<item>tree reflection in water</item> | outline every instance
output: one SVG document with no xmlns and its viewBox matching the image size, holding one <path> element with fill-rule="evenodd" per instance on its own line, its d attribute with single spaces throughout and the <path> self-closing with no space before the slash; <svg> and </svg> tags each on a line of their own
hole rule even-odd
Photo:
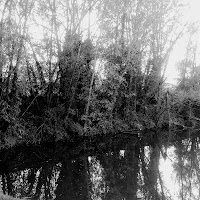
<svg viewBox="0 0 200 200">
<path fill-rule="evenodd" d="M 105 151 L 92 151 L 84 152 L 83 149 L 78 151 L 72 156 L 68 149 L 63 150 L 64 146 L 57 145 L 55 148 L 50 147 L 23 147 L 6 150 L 2 150 L 0 161 L 1 183 L 1 192 L 12 196 L 21 198 L 26 197 L 33 199 L 80 200 L 90 199 L 99 200 L 133 200 L 140 199 L 149 200 L 166 199 L 170 199 L 170 195 L 163 181 L 162 174 L 159 169 L 160 154 L 160 150 L 158 146 L 147 146 L 135 143 L 131 140 L 125 143 L 123 149 L 115 148 Z M 178 141 L 174 147 L 174 168 L 177 172 L 177 180 L 179 180 L 179 187 L 180 191 L 179 195 L 180 199 L 198 199 L 198 193 L 199 189 L 197 186 L 199 176 L 198 157 L 198 140 Z"/>
<path fill-rule="evenodd" d="M 90 152 L 86 154 L 82 153 L 73 157 L 68 154 L 67 151 L 62 154 L 52 155 L 56 151 L 49 151 L 49 148 L 38 150 L 38 147 L 31 147 L 32 149 L 25 148 L 5 150 L 6 159 L 1 161 L 1 186 L 2 193 L 11 195 L 17 197 L 28 197 L 32 199 L 54 199 L 58 200 L 65 199 L 73 200 L 96 199 L 131 199 L 136 198 L 138 188 L 137 188 L 139 165 L 138 166 L 139 152 L 139 148 L 130 142 L 126 147 L 122 154 L 119 148 L 118 149 L 106 152 L 99 152 L 91 154 Z"/>
</svg>

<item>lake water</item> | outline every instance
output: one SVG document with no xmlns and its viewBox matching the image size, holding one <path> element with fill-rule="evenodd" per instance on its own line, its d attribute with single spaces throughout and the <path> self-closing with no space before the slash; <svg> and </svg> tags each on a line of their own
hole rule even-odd
<svg viewBox="0 0 200 200">
<path fill-rule="evenodd" d="M 33 145 L 24 145 L 13 148 L 1 150 L 0 159 L 0 179 L 1 183 L 0 192 L 6 194 L 16 197 L 34 199 L 79 200 L 93 199 L 94 200 L 107 200 L 164 199 L 180 199 L 180 189 L 178 179 L 173 167 L 176 162 L 175 149 L 174 147 L 169 148 L 167 153 L 167 159 L 163 158 L 158 147 L 152 148 L 139 144 L 136 138 L 130 139 L 123 138 L 121 142 L 113 140 L 107 143 L 99 141 L 89 144 L 81 141 L 72 143 L 62 142 Z"/>
</svg>

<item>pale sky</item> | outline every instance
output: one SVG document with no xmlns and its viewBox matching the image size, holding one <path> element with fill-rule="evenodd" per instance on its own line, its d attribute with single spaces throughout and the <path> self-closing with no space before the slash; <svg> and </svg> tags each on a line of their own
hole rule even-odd
<svg viewBox="0 0 200 200">
<path fill-rule="evenodd" d="M 176 64 L 183 59 L 184 59 L 187 44 L 189 37 L 187 34 L 180 39 L 174 47 L 174 48 L 170 56 L 167 68 L 166 74 L 167 78 L 167 82 L 170 83 L 175 84 L 177 79 L 178 75 L 176 68 Z M 184 18 L 185 22 L 195 22 L 200 24 L 200 0 L 187 0 L 189 3 L 188 9 L 186 10 L 184 14 Z M 200 41 L 199 37 L 197 40 L 199 41 L 198 44 L 199 46 Z M 198 59 L 197 62 L 198 63 L 199 63 Z M 198 58 L 198 55 L 197 56 Z"/>
</svg>

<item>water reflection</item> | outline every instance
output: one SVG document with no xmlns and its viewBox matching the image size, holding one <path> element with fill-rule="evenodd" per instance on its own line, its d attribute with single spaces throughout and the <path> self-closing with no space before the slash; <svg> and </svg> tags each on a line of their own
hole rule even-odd
<svg viewBox="0 0 200 200">
<path fill-rule="evenodd" d="M 24 197 L 31 197 L 31 199 L 55 199 L 55 189 L 57 184 L 57 180 L 59 176 L 60 169 L 59 169 L 61 164 L 59 162 L 57 165 L 53 166 L 48 165 L 44 167 L 39 168 L 32 168 L 26 169 L 19 171 L 8 172 L 2 171 L 1 174 L 1 189 L 2 193 L 11 195 L 17 197 L 21 198 Z"/>
<path fill-rule="evenodd" d="M 57 182 L 57 186 L 55 190 L 56 198 L 54 199 L 59 200 L 63 199 L 76 200 L 74 199 L 81 200 L 88 199 L 90 190 L 89 185 L 89 179 L 88 173 L 89 175 L 88 166 L 88 160 L 86 156 L 85 156 L 74 159 L 67 159 L 63 160 L 61 169 L 60 170 L 60 175 Z"/>
<path fill-rule="evenodd" d="M 195 141 L 182 141 L 172 148 L 168 150 L 168 155 L 166 161 L 162 157 L 160 146 L 146 146 L 132 140 L 127 140 L 122 149 L 115 145 L 106 149 L 96 149 L 89 147 L 85 149 L 84 145 L 70 148 L 65 144 L 60 144 L 31 146 L 17 147 L 13 149 L 2 150 L 0 156 L 0 169 L 1 193 L 7 194 L 20 198 L 27 197 L 34 200 L 38 199 L 73 200 L 133 200 L 142 199 L 146 200 L 171 199 L 184 199 L 198 199 L 198 195 L 199 188 L 194 185 L 198 183 L 199 174 L 198 161 L 196 154 L 199 147 Z M 179 180 L 176 186 L 180 191 L 173 196 L 172 191 L 169 187 L 170 183 L 167 183 L 166 173 L 170 175 L 166 168 L 171 168 L 171 173 L 175 174 L 173 170 L 172 165 L 177 169 L 177 177 L 174 176 L 171 181 Z M 190 151 L 190 156 L 186 153 Z"/>
<path fill-rule="evenodd" d="M 89 151 L 85 152 L 81 150 L 74 149 L 70 152 L 66 147 L 61 148 L 60 145 L 54 146 L 54 148 L 50 145 L 45 147 L 41 145 L 36 147 L 32 146 L 18 147 L 14 149 L 6 150 L 2 150 L 0 161 L 1 185 L 1 189 L 2 193 L 11 195 L 19 198 L 28 197 L 31 199 L 49 199 L 64 200 L 106 199 L 136 199 L 138 189 L 137 185 L 138 181 L 139 165 L 139 147 L 132 142 L 128 142 L 124 147 L 124 151 L 117 148 L 106 152 L 104 151 Z"/>
</svg>

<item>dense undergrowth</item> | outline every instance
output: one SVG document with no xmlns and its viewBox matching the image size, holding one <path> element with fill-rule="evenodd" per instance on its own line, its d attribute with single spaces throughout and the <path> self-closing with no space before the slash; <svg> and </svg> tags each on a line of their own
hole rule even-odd
<svg viewBox="0 0 200 200">
<path fill-rule="evenodd" d="M 139 134 L 145 139 L 145 135 L 152 131 L 157 130 L 168 132 L 168 135 L 159 135 L 160 139 L 171 140 L 174 134 L 169 133 L 190 129 L 196 130 L 199 126 L 199 100 L 198 89 L 188 88 L 178 89 L 167 88 L 162 84 L 160 86 L 161 79 L 158 79 L 157 69 L 153 64 L 153 60 L 149 60 L 147 65 L 151 65 L 148 74 L 144 74 L 141 67 L 141 58 L 140 53 L 131 47 L 127 47 L 126 51 L 121 55 L 117 56 L 108 51 L 106 57 L 103 58 L 105 63 L 103 72 L 107 79 L 100 79 L 92 67 L 95 60 L 93 52 L 95 48 L 90 40 L 81 41 L 78 36 L 71 37 L 71 46 L 68 46 L 67 41 L 58 63 L 59 71 L 56 78 L 50 82 L 45 80 L 42 70 L 37 82 L 34 82 L 35 72 L 29 73 L 30 86 L 25 91 L 22 87 L 20 78 L 19 77 L 9 90 L 6 86 L 7 81 L 14 81 L 11 77 L 3 78 L 1 85 L 1 123 L 0 127 L 1 131 L 1 147 L 8 146 L 12 146 L 18 143 L 39 143 L 42 141 L 56 141 L 64 139 L 71 140 L 79 136 L 91 136 L 99 134 L 116 134 L 120 133 L 131 134 Z M 125 57 L 128 53 L 129 57 Z"/>
</svg>

